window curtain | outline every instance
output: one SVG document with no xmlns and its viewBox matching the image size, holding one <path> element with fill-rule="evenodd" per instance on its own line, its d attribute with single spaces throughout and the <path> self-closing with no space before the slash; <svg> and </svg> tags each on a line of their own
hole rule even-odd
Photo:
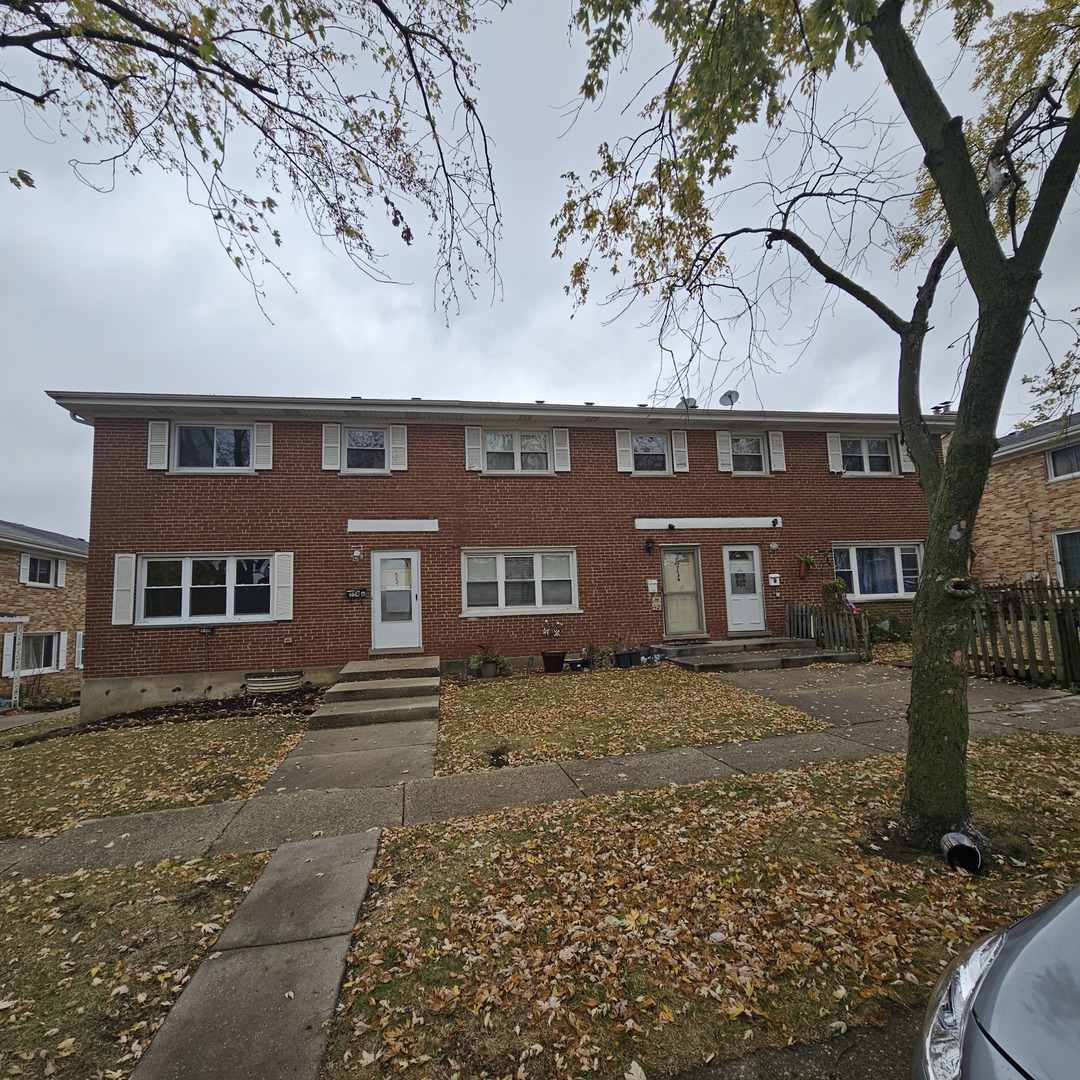
<svg viewBox="0 0 1080 1080">
<path fill-rule="evenodd" d="M 899 592 L 894 549 L 890 548 L 856 548 L 856 554 L 860 591 L 863 595 L 876 594 L 895 594 Z"/>
</svg>

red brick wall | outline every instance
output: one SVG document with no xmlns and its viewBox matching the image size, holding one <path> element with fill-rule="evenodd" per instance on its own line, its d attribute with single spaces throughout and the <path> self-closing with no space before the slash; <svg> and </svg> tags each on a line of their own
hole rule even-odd
<svg viewBox="0 0 1080 1080">
<path fill-rule="evenodd" d="M 825 433 L 785 433 L 787 471 L 765 479 L 718 474 L 713 431 L 688 431 L 690 472 L 661 478 L 617 473 L 613 430 L 571 429 L 572 472 L 540 477 L 493 477 L 465 471 L 463 425 L 408 425 L 409 471 L 385 476 L 343 476 L 321 470 L 321 423 L 275 422 L 273 471 L 237 476 L 184 476 L 146 470 L 146 421 L 106 420 L 96 430 L 85 665 L 88 677 L 119 677 L 171 672 L 325 665 L 365 658 L 370 647 L 370 601 L 345 601 L 346 587 L 369 587 L 372 549 L 420 549 L 424 652 L 463 659 L 483 641 L 511 656 L 536 654 L 544 645 L 541 616 L 461 618 L 461 547 L 561 545 L 576 547 L 581 615 L 564 615 L 562 644 L 573 651 L 588 642 L 604 645 L 617 633 L 655 642 L 663 637 L 663 612 L 652 610 L 645 579 L 660 578 L 660 544 L 700 544 L 707 634 L 715 639 L 727 636 L 721 548 L 726 544 L 758 544 L 764 573 L 780 572 L 783 586 L 766 590 L 766 619 L 771 632 L 783 634 L 786 601 L 818 599 L 820 582 L 831 573 L 826 558 L 800 582 L 796 557 L 839 541 L 916 540 L 925 537 L 928 515 L 914 477 L 866 478 L 832 476 L 828 471 Z M 291 622 L 219 626 L 209 638 L 194 627 L 111 627 L 113 553 L 225 551 L 272 550 L 295 552 L 294 618 Z M 776 530 L 637 531 L 634 517 L 780 516 L 785 524 Z M 348 534 L 347 518 L 439 518 L 439 533 Z M 651 535 L 657 544 L 653 555 L 644 554 L 644 540 Z M 364 549 L 363 561 L 354 565 L 350 555 L 357 546 Z"/>
</svg>

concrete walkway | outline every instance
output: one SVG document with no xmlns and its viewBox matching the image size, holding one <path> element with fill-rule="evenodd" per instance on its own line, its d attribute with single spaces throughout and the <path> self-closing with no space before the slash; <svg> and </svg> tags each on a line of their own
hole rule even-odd
<svg viewBox="0 0 1080 1080">
<path fill-rule="evenodd" d="M 904 750 L 908 672 L 880 665 L 849 665 L 825 669 L 784 669 L 717 676 L 820 717 L 828 729 L 743 742 L 529 766 L 442 777 L 433 776 L 436 722 L 422 721 L 312 731 L 286 759 L 257 796 L 248 800 L 86 821 L 51 839 L 6 841 L 0 844 L 0 873 L 34 875 L 274 848 L 276 853 L 175 1006 L 134 1074 L 136 1080 L 315 1079 L 324 1042 L 323 1021 L 332 1015 L 352 928 L 364 896 L 380 828 L 452 819 L 612 792 L 687 783 Z M 1013 684 L 978 681 L 971 688 L 972 737 L 1000 736 L 1018 728 L 1080 732 L 1080 697 Z"/>
</svg>

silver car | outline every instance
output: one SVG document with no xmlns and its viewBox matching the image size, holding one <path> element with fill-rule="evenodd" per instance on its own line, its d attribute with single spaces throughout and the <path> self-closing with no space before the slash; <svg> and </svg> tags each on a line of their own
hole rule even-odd
<svg viewBox="0 0 1080 1080">
<path fill-rule="evenodd" d="M 1080 1075 L 1080 890 L 1080 886 L 1009 927 L 983 938 L 949 965 L 933 992 L 912 1073 L 915 1080 L 1076 1080 Z"/>
</svg>

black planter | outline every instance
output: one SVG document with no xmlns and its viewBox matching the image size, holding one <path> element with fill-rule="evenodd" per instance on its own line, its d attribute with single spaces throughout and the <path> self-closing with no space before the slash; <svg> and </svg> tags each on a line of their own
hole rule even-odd
<svg viewBox="0 0 1080 1080">
<path fill-rule="evenodd" d="M 545 673 L 562 673 L 566 655 L 566 651 L 542 651 L 541 656 Z"/>
<path fill-rule="evenodd" d="M 641 655 L 639 650 L 615 653 L 614 659 L 616 668 L 625 669 L 629 669 L 630 667 L 639 665 L 641 661 Z"/>
</svg>

